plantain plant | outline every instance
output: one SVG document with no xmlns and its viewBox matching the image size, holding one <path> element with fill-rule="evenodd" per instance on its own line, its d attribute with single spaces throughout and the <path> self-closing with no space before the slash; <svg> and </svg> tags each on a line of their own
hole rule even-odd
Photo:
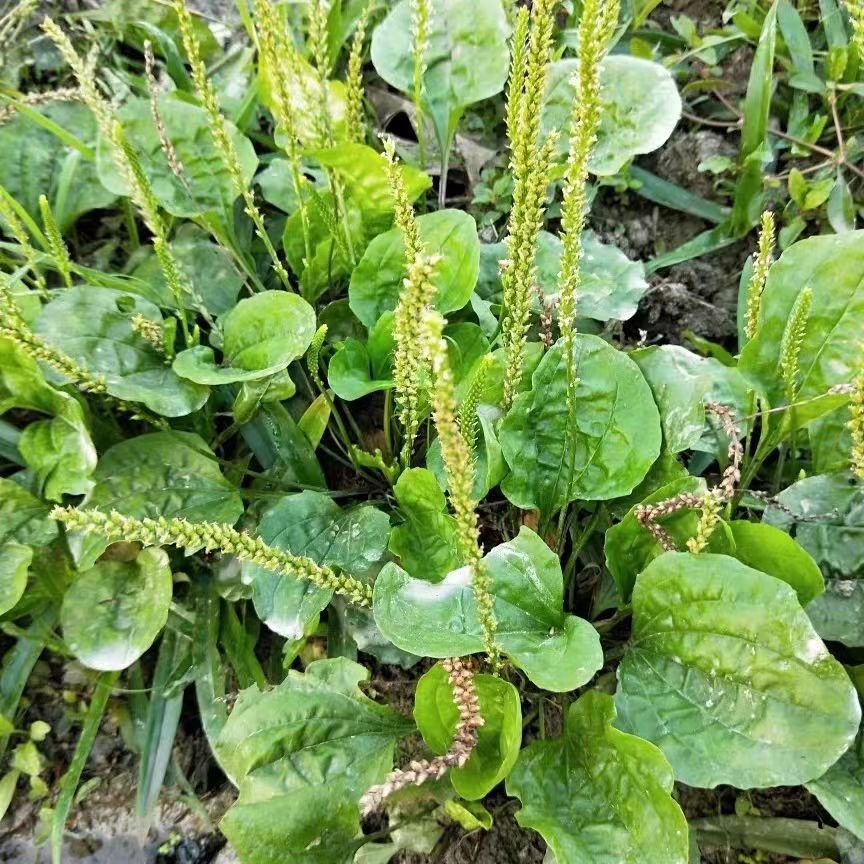
<svg viewBox="0 0 864 864">
<path fill-rule="evenodd" d="M 629 174 L 633 158 L 661 147 L 681 117 L 676 79 L 662 64 L 630 52 L 625 33 L 641 24 L 624 3 L 585 0 L 575 20 L 557 0 L 522 5 L 492 0 L 240 4 L 247 31 L 248 86 L 239 98 L 207 25 L 177 0 L 141 45 L 139 61 L 109 77 L 75 18 L 41 25 L 69 68 L 60 99 L 37 105 L 10 95 L 0 154 L 30 145 L 39 156 L 27 172 L 0 166 L 0 562 L 0 611 L 10 643 L 0 671 L 0 748 L 25 719 L 27 681 L 44 651 L 85 667 L 94 690 L 75 750 L 53 791 L 31 770 L 31 795 L 46 798 L 52 861 L 61 861 L 64 834 L 103 714 L 132 690 L 139 724 L 137 810 L 146 829 L 166 778 L 182 776 L 170 753 L 190 688 L 214 760 L 238 794 L 219 826 L 244 863 L 361 864 L 395 857 L 409 828 L 488 830 L 509 795 L 519 824 L 540 834 L 557 864 L 684 864 L 711 842 L 711 821 L 686 818 L 679 784 L 709 789 L 807 786 L 836 822 L 808 846 L 829 857 L 864 839 L 864 753 L 861 736 L 864 482 L 864 232 L 823 233 L 789 244 L 775 261 L 776 217 L 764 211 L 755 254 L 741 275 L 738 351 L 637 341 L 625 326 L 649 288 L 645 267 L 588 231 L 598 190 Z M 449 193 L 448 172 L 465 112 L 479 102 L 506 128 L 513 203 L 500 242 L 482 242 L 473 216 Z M 414 120 L 414 141 L 370 112 L 384 81 Z M 34 736 L 10 752 L 0 801 L 24 789 Z M 374 683 L 391 666 L 410 683 L 413 711 L 388 703 Z M 103 255 L 81 241 L 86 221 L 102 219 L 117 235 Z M 742 162 L 740 185 L 759 177 Z"/>
</svg>

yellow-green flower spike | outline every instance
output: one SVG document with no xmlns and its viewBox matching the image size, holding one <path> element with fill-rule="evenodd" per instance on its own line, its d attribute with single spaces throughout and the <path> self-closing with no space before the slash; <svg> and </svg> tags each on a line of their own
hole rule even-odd
<svg viewBox="0 0 864 864">
<path fill-rule="evenodd" d="M 134 315 L 131 320 L 132 331 L 148 342 L 158 353 L 165 354 L 165 347 L 164 332 L 162 326 L 143 315 L 139 313 Z"/>
<path fill-rule="evenodd" d="M 787 401 L 790 405 L 796 401 L 799 388 L 798 382 L 800 353 L 806 333 L 806 328 L 812 301 L 812 291 L 808 288 L 804 288 L 797 297 L 791 311 L 782 336 L 780 350 L 780 368 Z"/>
<path fill-rule="evenodd" d="M 366 136 L 366 127 L 364 105 L 364 92 L 362 75 L 363 55 L 368 23 L 372 8 L 372 3 L 368 2 L 357 22 L 352 40 L 347 66 L 346 83 L 346 131 L 349 140 L 358 143 L 364 143 Z"/>
<path fill-rule="evenodd" d="M 757 335 L 758 330 L 762 296 L 771 264 L 775 242 L 775 224 L 773 212 L 766 211 L 762 214 L 757 253 L 747 290 L 745 321 L 745 335 L 748 340 L 753 339 Z"/>
<path fill-rule="evenodd" d="M 372 586 L 318 564 L 312 559 L 294 555 L 268 545 L 261 539 L 241 532 L 229 525 L 209 522 L 191 522 L 182 518 L 133 518 L 114 511 L 109 514 L 94 510 L 57 507 L 52 512 L 52 517 L 65 524 L 67 530 L 98 534 L 113 542 L 119 541 L 138 542 L 146 546 L 172 545 L 193 553 L 203 548 L 208 551 L 216 550 L 259 565 L 271 571 L 333 590 L 359 605 L 371 606 Z"/>
<path fill-rule="evenodd" d="M 486 387 L 489 372 L 494 362 L 494 355 L 486 354 L 481 360 L 473 378 L 459 408 L 458 419 L 459 427 L 466 444 L 467 450 L 472 459 L 479 432 L 479 422 L 478 411 L 481 397 Z"/>
<path fill-rule="evenodd" d="M 309 7 L 308 41 L 309 49 L 317 76 L 318 92 L 316 103 L 320 112 L 320 124 L 323 131 L 326 146 L 333 146 L 333 119 L 331 115 L 329 99 L 329 77 L 332 66 L 328 42 L 328 25 L 329 3 L 324 0 L 310 0 Z"/>
<path fill-rule="evenodd" d="M 47 289 L 44 277 L 37 263 L 37 254 L 30 240 L 30 236 L 16 212 L 12 202 L 12 197 L 4 187 L 0 186 L 0 215 L 14 238 L 20 247 L 21 253 L 33 275 L 39 290 L 44 293 Z"/>
<path fill-rule="evenodd" d="M 852 439 L 851 462 L 852 471 L 860 480 L 864 480 L 864 363 L 863 361 L 853 382 L 852 392 L 850 398 L 850 408 L 851 418 L 848 425 Z M 860 348 L 864 352 L 864 345 Z"/>
<path fill-rule="evenodd" d="M 505 117 L 506 121 L 508 138 L 512 142 L 516 140 L 518 135 L 524 89 L 530 21 L 530 12 L 527 6 L 519 7 L 511 43 L 511 59 L 508 80 Z"/>
<path fill-rule="evenodd" d="M 694 554 L 698 554 L 705 551 L 719 522 L 722 505 L 720 497 L 712 490 L 701 499 L 701 513 L 695 536 L 688 539 L 686 544 L 688 551 Z"/>
<path fill-rule="evenodd" d="M 562 253 L 558 283 L 559 305 L 559 327 L 563 337 L 567 387 L 568 430 L 575 428 L 577 376 L 574 359 L 576 313 L 578 292 L 581 280 L 582 237 L 586 222 L 589 164 L 596 142 L 602 114 L 602 103 L 600 81 L 600 65 L 607 49 L 619 16 L 619 0 L 584 0 L 579 27 L 579 55 L 577 72 L 572 81 L 577 93 L 570 119 L 568 162 L 565 170 L 561 220 Z M 575 467 L 575 448 L 571 448 L 569 472 L 571 476 Z"/>
<path fill-rule="evenodd" d="M 285 150 L 288 159 L 294 193 L 297 203 L 304 243 L 305 262 L 310 262 L 313 256 L 307 207 L 304 191 L 304 180 L 300 156 L 300 138 L 292 100 L 292 85 L 298 78 L 296 50 L 285 28 L 284 23 L 269 0 L 255 0 L 256 30 L 259 45 L 260 61 L 267 69 L 273 84 L 274 117 L 286 140 Z"/>
<path fill-rule="evenodd" d="M 190 65 L 192 80 L 199 100 L 207 115 L 212 139 L 215 147 L 232 180 L 236 191 L 243 199 L 245 213 L 252 221 L 258 236 L 270 255 L 275 272 L 286 288 L 292 288 L 287 271 L 281 262 L 267 232 L 263 217 L 256 203 L 251 189 L 244 179 L 239 156 L 229 133 L 226 121 L 221 112 L 216 91 L 208 77 L 198 40 L 194 32 L 191 16 L 184 0 L 174 0 L 173 7 L 178 17 L 179 27 L 185 52 Z"/>
<path fill-rule="evenodd" d="M 39 198 L 39 203 L 45 235 L 57 269 L 67 287 L 72 287 L 71 262 L 68 250 L 53 214 L 47 197 L 43 194 Z"/>
<path fill-rule="evenodd" d="M 68 36 L 49 16 L 42 21 L 42 29 L 60 51 L 61 55 L 74 74 L 79 87 L 80 98 L 92 112 L 103 135 L 109 142 L 112 138 L 112 108 L 108 101 L 103 97 L 96 84 L 96 79 L 88 65 L 74 48 Z"/>
<path fill-rule="evenodd" d="M 563 246 L 558 286 L 560 299 L 559 324 L 567 344 L 566 353 L 574 340 L 577 296 L 581 276 L 582 236 L 586 221 L 588 166 L 596 141 L 601 119 L 602 107 L 600 83 L 600 65 L 618 20 L 619 8 L 618 0 L 585 0 L 579 27 L 579 56 L 578 69 L 573 81 L 577 94 L 570 120 L 569 153 L 565 172 L 561 219 L 561 237 Z"/>
<path fill-rule="evenodd" d="M 319 361 L 320 351 L 328 331 L 328 325 L 322 324 L 318 329 L 314 335 L 307 352 L 307 364 L 310 375 L 319 390 L 324 391 L 325 387 L 320 372 Z"/>
<path fill-rule="evenodd" d="M 385 139 L 385 165 L 394 203 L 395 219 L 405 245 L 407 272 L 394 314 L 393 334 L 395 343 L 394 362 L 395 399 L 398 418 L 402 427 L 403 443 L 400 460 L 404 468 L 409 466 L 420 419 L 420 410 L 427 365 L 425 361 L 423 325 L 424 317 L 435 296 L 434 274 L 440 257 L 424 255 L 416 218 L 406 192 L 403 178 L 396 161 L 394 144 L 391 139 Z"/>
<path fill-rule="evenodd" d="M 474 478 L 473 460 L 457 420 L 454 378 L 447 355 L 447 344 L 443 337 L 444 319 L 437 313 L 429 312 L 424 316 L 425 344 L 432 375 L 431 397 L 435 426 L 438 434 L 448 485 L 448 493 L 456 524 L 460 552 L 466 566 L 471 569 L 472 586 L 486 651 L 493 669 L 497 670 L 500 665 L 500 651 L 495 640 L 497 622 L 494 613 L 494 600 L 490 592 L 491 580 L 482 559 L 483 551 L 480 545 L 478 522 L 472 493 Z"/>
<path fill-rule="evenodd" d="M 502 323 L 502 336 L 506 357 L 503 404 L 505 410 L 510 407 L 520 384 L 536 269 L 537 242 L 542 226 L 551 166 L 558 136 L 554 133 L 540 146 L 541 117 L 551 55 L 555 0 L 535 0 L 532 12 L 532 25 L 527 51 L 514 42 L 514 59 L 508 95 L 514 104 L 507 107 L 508 125 L 511 131 L 511 154 L 510 166 L 514 179 L 513 205 L 508 224 L 506 265 L 502 270 L 504 316 Z M 524 30 L 525 17 L 521 14 L 517 26 Z M 524 33 L 517 33 L 517 38 L 524 38 Z"/>
<path fill-rule="evenodd" d="M 413 98 L 416 115 L 415 125 L 418 143 L 419 167 L 425 171 L 426 158 L 425 141 L 425 125 L 422 105 L 423 87 L 423 79 L 426 69 L 426 57 L 428 46 L 428 35 L 430 19 L 430 0 L 413 0 L 412 32 L 413 74 Z"/>
<path fill-rule="evenodd" d="M 846 0 L 846 4 L 853 30 L 852 39 L 859 58 L 859 62 L 864 63 L 864 2 L 861 0 Z"/>
</svg>

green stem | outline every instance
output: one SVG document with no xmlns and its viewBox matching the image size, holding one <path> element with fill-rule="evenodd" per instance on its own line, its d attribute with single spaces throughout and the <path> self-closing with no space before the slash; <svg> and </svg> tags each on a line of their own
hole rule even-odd
<svg viewBox="0 0 864 864">
<path fill-rule="evenodd" d="M 52 819 L 51 832 L 51 848 L 52 864 L 61 864 L 62 845 L 64 830 L 85 765 L 91 751 L 113 688 L 119 676 L 120 672 L 106 672 L 99 676 L 70 765 L 60 782 L 60 792 Z"/>
<path fill-rule="evenodd" d="M 130 199 L 124 197 L 123 202 L 123 211 L 129 237 L 132 252 L 139 250 L 141 245 L 140 238 L 133 208 Z"/>
</svg>

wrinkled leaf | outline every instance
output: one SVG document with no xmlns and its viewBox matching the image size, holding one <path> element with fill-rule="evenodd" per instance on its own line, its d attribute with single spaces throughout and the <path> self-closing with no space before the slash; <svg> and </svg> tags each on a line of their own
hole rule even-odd
<svg viewBox="0 0 864 864">
<path fill-rule="evenodd" d="M 483 559 L 490 579 L 498 628 L 495 637 L 503 652 L 539 687 L 560 693 L 587 683 L 603 662 L 597 632 L 586 621 L 563 612 L 563 579 L 559 559 L 536 534 L 523 526 L 516 538 L 491 550 Z M 376 622 L 384 635 L 402 649 L 423 656 L 442 658 L 483 652 L 484 644 L 468 567 L 453 571 L 437 584 L 413 578 L 392 562 L 384 567 L 376 580 L 373 603 Z"/>
<path fill-rule="evenodd" d="M 23 545 L 37 547 L 52 543 L 58 532 L 57 524 L 50 517 L 50 509 L 18 484 L 12 480 L 0 477 L 0 545 L 11 541 Z"/>
<path fill-rule="evenodd" d="M 209 392 L 207 388 L 179 378 L 152 345 L 133 331 L 131 320 L 136 313 L 161 325 L 162 317 L 157 307 L 143 298 L 110 289 L 87 285 L 66 290 L 44 307 L 35 325 L 36 331 L 50 343 L 84 365 L 89 371 L 103 376 L 109 393 L 117 398 L 142 403 L 155 412 L 169 417 L 182 416 L 194 412 L 206 402 Z"/>
<path fill-rule="evenodd" d="M 392 553 L 400 558 L 401 565 L 411 576 L 435 583 L 460 566 L 456 523 L 448 511 L 444 493 L 434 475 L 426 469 L 416 468 L 403 471 L 393 489 L 403 522 L 392 529 L 389 547 Z"/>
<path fill-rule="evenodd" d="M 470 800 L 481 799 L 509 774 L 518 756 L 522 738 L 522 718 L 519 694 L 513 684 L 492 676 L 480 674 L 473 679 L 484 724 L 478 731 L 477 745 L 464 766 L 451 770 L 449 775 L 454 788 L 461 797 Z M 440 755 L 448 751 L 452 744 L 459 718 L 459 712 L 453 700 L 453 691 L 443 667 L 435 665 L 419 679 L 415 696 L 414 719 L 424 740 L 433 752 Z"/>
<path fill-rule="evenodd" d="M 807 613 L 814 627 L 821 637 L 826 640 L 840 642 L 850 647 L 864 647 L 864 581 L 859 580 L 833 579 L 827 582 L 824 593 L 817 597 L 807 608 Z"/>
<path fill-rule="evenodd" d="M 500 0 L 431 0 L 430 7 L 428 37 L 423 76 L 422 97 L 423 106 L 433 119 L 439 142 L 449 142 L 465 107 L 501 92 L 507 79 L 509 60 L 507 41 L 509 27 Z M 411 0 L 401 0 L 390 11 L 387 17 L 373 32 L 371 58 L 376 71 L 387 83 L 406 94 L 413 94 L 414 59 L 412 50 L 413 8 Z"/>
<path fill-rule="evenodd" d="M 813 558 L 825 576 L 846 579 L 864 575 L 864 486 L 849 473 L 839 473 L 805 477 L 777 495 L 779 507 L 768 506 L 763 517 L 764 521 L 793 533 L 796 540 Z M 800 522 L 796 517 L 805 517 Z"/>
<path fill-rule="evenodd" d="M 696 447 L 702 437 L 705 424 L 704 398 L 709 386 L 708 375 L 696 376 L 692 374 L 693 363 L 685 362 L 695 358 L 683 347 L 672 345 L 646 347 L 632 352 L 630 356 L 636 362 L 651 388 L 660 411 L 665 449 L 673 454 Z"/>
<path fill-rule="evenodd" d="M 218 316 L 227 312 L 235 306 L 239 292 L 245 281 L 245 277 L 237 268 L 226 249 L 213 243 L 198 227 L 189 222 L 180 226 L 171 243 L 171 250 L 182 276 L 209 312 Z M 149 254 L 131 271 L 136 280 L 130 282 L 129 290 L 140 294 L 161 308 L 175 309 L 177 303 L 165 280 L 164 274 L 154 254 Z M 196 308 L 196 300 L 190 296 L 184 296 L 184 306 L 188 309 Z"/>
<path fill-rule="evenodd" d="M 814 794 L 822 805 L 841 826 L 856 835 L 859 840 L 864 841 L 864 745 L 860 739 L 823 776 L 807 784 L 807 789 Z"/>
<path fill-rule="evenodd" d="M 221 828 L 245 862 L 256 864 L 288 859 L 297 864 L 335 864 L 353 858 L 352 841 L 359 829 L 358 798 L 392 768 L 395 740 L 411 731 L 411 725 L 390 710 L 369 700 L 357 686 L 370 675 L 364 668 L 343 658 L 311 662 L 303 674 L 292 670 L 280 685 L 263 692 L 255 688 L 242 691 L 215 746 L 220 763 L 239 788 L 239 799 L 222 821 Z"/>
<path fill-rule="evenodd" d="M 583 238 L 582 276 L 577 299 L 577 316 L 599 320 L 627 320 L 635 314 L 639 301 L 648 289 L 644 267 L 640 262 L 632 261 L 614 245 L 601 243 L 592 232 L 586 232 Z M 556 235 L 543 231 L 539 235 L 537 258 L 537 281 L 546 297 L 553 301 L 558 301 L 557 285 L 563 244 Z M 481 245 L 481 266 L 477 292 L 485 300 L 501 304 L 503 291 L 500 276 L 499 262 L 507 257 L 506 246 L 503 242 Z M 532 310 L 539 313 L 539 298 L 532 296 Z"/>
<path fill-rule="evenodd" d="M 855 737 L 861 717 L 857 694 L 842 666 L 830 654 L 810 624 L 791 586 L 724 555 L 669 553 L 655 560 L 639 575 L 633 594 L 633 641 L 618 670 L 619 688 L 615 698 L 621 728 L 657 744 L 672 764 L 676 778 L 689 785 L 711 787 L 727 782 L 741 789 L 802 783 L 820 776 L 845 752 Z"/>
<path fill-rule="evenodd" d="M 575 341 L 574 358 L 578 378 L 576 428 L 567 436 L 566 364 L 561 340 L 546 353 L 532 376 L 532 390 L 518 396 L 500 428 L 499 441 L 511 471 L 500 487 L 511 502 L 520 508 L 552 511 L 575 499 L 603 500 L 628 494 L 640 483 L 659 454 L 661 443 L 660 419 L 650 389 L 634 361 L 598 337 L 580 334 Z M 573 446 L 575 450 L 572 478 L 570 472 Z"/>
<path fill-rule="evenodd" d="M 114 510 L 132 517 L 183 517 L 193 522 L 210 521 L 233 524 L 243 512 L 242 501 L 235 487 L 222 474 L 218 463 L 206 443 L 196 434 L 173 431 L 143 435 L 119 443 L 104 453 L 93 476 L 95 485 L 82 503 L 81 507 L 108 512 Z M 80 569 L 90 568 L 109 544 L 97 535 L 70 534 L 68 542 Z"/>
<path fill-rule="evenodd" d="M 258 527 L 258 534 L 268 543 L 299 556 L 310 557 L 318 563 L 336 567 L 357 579 L 373 575 L 385 558 L 389 533 L 389 520 L 386 514 L 367 504 L 342 510 L 329 496 L 309 490 L 285 497 L 266 510 Z M 252 586 L 254 604 L 259 617 L 275 632 L 289 639 L 299 639 L 312 619 L 326 607 L 333 595 L 332 589 L 321 588 L 309 582 L 273 572 L 251 563 L 243 563 L 243 582 Z"/>
<path fill-rule="evenodd" d="M 544 837 L 557 864 L 685 864 L 688 860 L 688 834 L 686 818 L 671 794 L 674 780 L 671 766 L 654 745 L 614 728 L 615 708 L 611 696 L 590 690 L 569 707 L 563 735 L 555 740 L 535 742 L 525 749 L 507 783 L 507 791 L 521 800 L 524 807 L 515 815 L 520 825 L 536 830 Z"/>
<path fill-rule="evenodd" d="M 64 639 L 70 650 L 85 666 L 102 671 L 115 671 L 127 668 L 147 650 L 166 624 L 172 596 L 173 583 L 167 554 L 159 548 L 143 549 L 134 562 L 104 561 L 81 573 L 66 591 L 61 612 L 61 623 Z"/>
<path fill-rule="evenodd" d="M 40 219 L 39 196 L 44 194 L 48 197 L 60 230 L 65 233 L 79 216 L 91 210 L 108 207 L 117 196 L 104 188 L 97 177 L 95 163 L 49 131 L 22 114 L 18 114 L 0 127 L 0 183 L 25 209 L 36 220 Z M 81 140 L 86 146 L 92 146 L 96 139 L 96 121 L 88 108 L 78 102 L 56 102 L 35 109 L 41 114 Z"/>
</svg>

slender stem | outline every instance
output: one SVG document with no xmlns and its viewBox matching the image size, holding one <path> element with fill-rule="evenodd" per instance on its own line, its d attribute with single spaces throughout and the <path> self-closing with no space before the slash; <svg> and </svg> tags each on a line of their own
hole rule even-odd
<svg viewBox="0 0 864 864">
<path fill-rule="evenodd" d="M 136 251 L 140 248 L 141 242 L 133 208 L 130 199 L 123 197 L 123 211 L 132 251 Z"/>
</svg>

